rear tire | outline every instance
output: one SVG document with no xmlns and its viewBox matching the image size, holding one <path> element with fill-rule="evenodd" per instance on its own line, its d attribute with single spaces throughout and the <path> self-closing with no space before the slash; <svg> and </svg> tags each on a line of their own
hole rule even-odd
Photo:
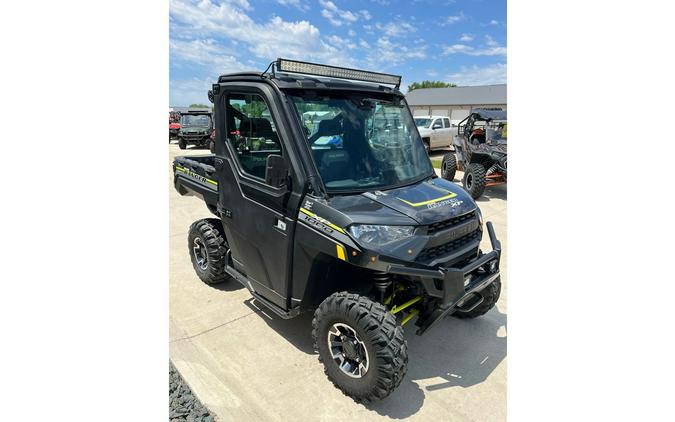
<svg viewBox="0 0 675 422">
<path fill-rule="evenodd" d="M 223 232 L 222 223 L 217 219 L 210 218 L 198 220 L 190 226 L 188 237 L 188 247 L 193 267 L 201 280 L 209 285 L 219 283 L 226 281 L 230 278 L 229 274 L 225 271 L 227 264 L 227 252 L 229 247 L 224 237 Z"/>
<path fill-rule="evenodd" d="M 322 302 L 315 312 L 312 323 L 314 347 L 319 352 L 319 361 L 324 364 L 324 370 L 329 380 L 346 395 L 360 403 L 383 399 L 399 386 L 407 370 L 407 344 L 403 335 L 403 328 L 397 323 L 396 319 L 382 304 L 374 302 L 364 296 L 343 292 L 339 292 L 331 295 Z M 349 371 L 355 371 L 351 376 Z"/>
<path fill-rule="evenodd" d="M 449 153 L 444 155 L 442 160 L 441 169 L 441 173 L 443 178 L 450 181 L 454 181 L 454 177 L 456 173 L 457 169 L 457 161 L 455 156 L 453 153 Z"/>
<path fill-rule="evenodd" d="M 469 312 L 463 312 L 460 310 L 455 311 L 452 316 L 463 319 L 475 318 L 484 315 L 491 309 L 492 309 L 499 299 L 501 290 L 501 282 L 499 276 L 495 281 L 479 293 L 483 298 L 483 302 Z"/>
<path fill-rule="evenodd" d="M 431 151 L 430 144 L 430 140 L 426 138 L 423 139 L 423 144 L 427 155 L 429 155 Z"/>
<path fill-rule="evenodd" d="M 186 149 L 187 145 L 187 143 L 185 139 L 183 138 L 179 138 L 178 141 L 179 148 L 183 150 Z"/>
<path fill-rule="evenodd" d="M 483 193 L 485 188 L 486 178 L 485 180 L 486 172 L 485 168 L 483 165 L 476 163 L 471 163 L 466 168 L 463 179 L 463 188 L 469 193 L 473 199 L 478 199 Z"/>
</svg>

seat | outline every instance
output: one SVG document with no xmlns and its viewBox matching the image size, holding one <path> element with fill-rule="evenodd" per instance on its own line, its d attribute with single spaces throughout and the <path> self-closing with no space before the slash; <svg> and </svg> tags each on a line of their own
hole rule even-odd
<svg viewBox="0 0 675 422">
<path fill-rule="evenodd" d="M 339 116 L 333 119 L 320 121 L 317 132 L 309 138 L 310 145 L 314 143 L 317 139 L 323 136 L 338 135 L 343 133 L 343 128 Z"/>
<path fill-rule="evenodd" d="M 348 179 L 351 177 L 350 172 L 350 157 L 348 151 L 339 149 L 334 150 L 326 150 L 322 155 L 320 169 L 321 176 L 325 183 L 333 181 Z"/>
</svg>

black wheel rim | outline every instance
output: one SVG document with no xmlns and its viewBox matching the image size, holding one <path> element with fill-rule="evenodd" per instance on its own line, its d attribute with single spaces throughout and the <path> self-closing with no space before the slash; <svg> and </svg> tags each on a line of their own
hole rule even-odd
<svg viewBox="0 0 675 422">
<path fill-rule="evenodd" d="M 472 184 L 473 180 L 473 178 L 471 174 L 468 174 L 466 178 L 466 184 L 468 189 L 471 189 Z"/>
<path fill-rule="evenodd" d="M 196 237 L 193 242 L 193 254 L 198 267 L 204 272 L 208 267 L 208 254 L 205 246 L 200 237 Z"/>
<path fill-rule="evenodd" d="M 328 331 L 327 340 L 329 353 L 342 372 L 346 375 L 352 378 L 362 378 L 367 372 L 369 367 L 368 352 L 365 344 L 359 337 L 355 330 L 347 324 L 341 323 L 334 323 Z"/>
<path fill-rule="evenodd" d="M 448 163 L 444 162 L 442 164 L 442 172 L 445 173 L 447 172 L 447 164 Z"/>
</svg>

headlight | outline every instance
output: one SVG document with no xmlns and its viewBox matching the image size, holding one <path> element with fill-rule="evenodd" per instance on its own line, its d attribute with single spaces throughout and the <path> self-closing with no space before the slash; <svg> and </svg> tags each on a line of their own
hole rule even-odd
<svg viewBox="0 0 675 422">
<path fill-rule="evenodd" d="M 357 224 L 350 227 L 350 232 L 363 246 L 381 246 L 390 242 L 408 237 L 413 233 L 415 227 L 409 226 L 396 226 L 374 225 L 359 225 Z"/>
</svg>

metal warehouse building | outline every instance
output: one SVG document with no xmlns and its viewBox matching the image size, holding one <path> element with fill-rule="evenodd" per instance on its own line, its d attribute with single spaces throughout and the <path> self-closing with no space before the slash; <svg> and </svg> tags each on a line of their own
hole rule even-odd
<svg viewBox="0 0 675 422">
<path fill-rule="evenodd" d="M 415 116 L 424 115 L 434 115 L 449 116 L 452 124 L 455 125 L 468 116 L 471 110 L 477 108 L 500 108 L 506 110 L 507 104 L 507 85 L 502 83 L 497 85 L 473 86 L 446 88 L 429 88 L 413 90 L 406 95 L 406 99 Z"/>
</svg>

